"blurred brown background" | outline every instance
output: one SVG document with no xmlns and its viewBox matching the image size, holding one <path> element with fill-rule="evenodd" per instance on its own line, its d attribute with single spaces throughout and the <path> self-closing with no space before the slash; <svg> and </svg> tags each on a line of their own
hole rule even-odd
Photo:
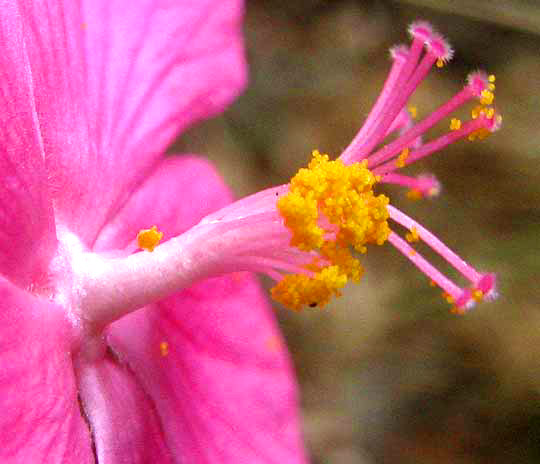
<svg viewBox="0 0 540 464">
<path fill-rule="evenodd" d="M 275 308 L 291 350 L 301 387 L 306 440 L 314 463 L 493 463 L 540 463 L 540 130 L 540 2 L 533 0 L 481 1 L 455 0 L 365 1 L 355 0 L 248 0 L 245 30 L 251 74 L 250 87 L 225 115 L 192 129 L 181 137 L 174 150 L 208 154 L 239 196 L 276 184 L 285 183 L 308 159 L 314 147 L 337 156 L 356 133 L 382 85 L 390 65 L 387 49 L 393 44 L 408 41 L 406 27 L 413 19 L 425 18 L 450 39 L 456 51 L 454 60 L 445 68 L 433 72 L 412 99 L 422 117 L 460 89 L 468 72 L 481 67 L 497 75 L 496 103 L 504 117 L 502 130 L 481 143 L 460 142 L 408 172 L 434 171 L 444 187 L 439 198 L 411 203 L 400 189 L 386 189 L 393 202 L 428 227 L 478 268 L 497 272 L 501 296 L 496 303 L 480 305 L 464 317 L 454 316 L 426 279 L 390 246 L 372 248 L 365 259 L 366 274 L 362 284 L 347 290 L 345 296 L 322 311 L 308 311 L 298 314 Z"/>
</svg>

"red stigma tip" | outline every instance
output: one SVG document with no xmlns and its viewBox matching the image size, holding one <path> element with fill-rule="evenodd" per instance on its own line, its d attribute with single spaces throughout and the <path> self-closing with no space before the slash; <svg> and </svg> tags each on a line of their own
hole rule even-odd
<svg viewBox="0 0 540 464">
<path fill-rule="evenodd" d="M 425 21 L 415 21 L 409 26 L 408 31 L 413 37 L 418 38 L 426 42 L 430 40 L 433 35 L 434 31 L 432 25 Z"/>
<path fill-rule="evenodd" d="M 489 84 L 488 77 L 486 73 L 482 71 L 476 71 L 469 74 L 467 78 L 467 86 L 469 86 L 473 93 L 475 97 L 480 98 L 481 94 L 484 90 L 488 89 Z"/>
<path fill-rule="evenodd" d="M 427 45 L 428 46 L 428 50 L 434 54 L 445 63 L 452 59 L 454 51 L 446 39 L 441 35 L 437 34 L 433 34 Z"/>
</svg>

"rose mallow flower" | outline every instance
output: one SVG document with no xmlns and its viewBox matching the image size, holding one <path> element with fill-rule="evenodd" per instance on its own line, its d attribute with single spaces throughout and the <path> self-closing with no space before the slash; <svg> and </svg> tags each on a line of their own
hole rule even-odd
<svg viewBox="0 0 540 464">
<path fill-rule="evenodd" d="M 156 290 L 154 273 L 149 280 L 125 260 L 136 250 L 136 239 L 149 250 L 162 229 L 164 241 L 182 233 L 232 200 L 229 191 L 209 164 L 196 156 L 164 157 L 163 152 L 178 132 L 198 120 L 220 112 L 242 89 L 246 79 L 241 36 L 242 2 L 233 0 L 5 0 L 0 4 L 0 410 L 0 460 L 3 464 L 232 463 L 304 463 L 297 416 L 296 393 L 288 357 L 265 298 L 252 276 L 244 271 L 207 279 L 191 253 L 180 259 L 178 271 L 190 285 Z M 113 280 L 108 276 L 113 262 L 121 263 Z M 154 253 L 146 251 L 132 255 L 163 256 L 158 247 Z M 127 306 L 139 309 L 127 315 Z"/>
<path fill-rule="evenodd" d="M 276 282 L 271 296 L 292 309 L 325 305 L 349 280 L 358 281 L 364 271 L 358 258 L 372 244 L 391 243 L 442 289 L 459 313 L 476 301 L 495 294 L 495 277 L 472 268 L 425 228 L 388 203 L 388 198 L 373 191 L 379 181 L 403 185 L 416 197 L 436 195 L 439 184 L 431 174 L 413 178 L 395 172 L 461 138 L 480 139 L 499 128 L 502 119 L 492 107 L 494 76 L 473 72 L 463 90 L 418 124 L 406 108 L 410 96 L 433 66 L 443 66 L 453 53 L 445 40 L 423 21 L 411 25 L 412 45 L 392 48 L 393 66 L 381 94 L 361 131 L 335 162 L 315 150 L 308 167 L 299 171 L 287 185 L 271 188 L 231 204 L 228 191 L 207 163 L 192 157 L 163 158 L 162 152 L 175 134 L 192 122 L 222 109 L 244 84 L 244 71 L 238 30 L 242 6 L 233 1 L 21 1 L 4 3 L 0 12 L 2 46 L 2 196 L 0 248 L 2 322 L 0 386 L 3 413 L 0 422 L 2 462 L 60 462 L 141 463 L 146 462 L 295 463 L 304 461 L 297 425 L 295 392 L 287 357 L 263 298 L 249 272 L 265 273 Z M 421 239 L 459 271 L 469 284 L 459 287 L 412 248 Z M 470 100 L 478 100 L 469 122 L 451 118 L 449 133 L 425 143 L 422 134 Z M 389 223 L 406 229 L 405 240 L 392 230 Z"/>
<path fill-rule="evenodd" d="M 495 76 L 479 71 L 470 74 L 464 87 L 449 100 L 419 122 L 415 122 L 416 108 L 406 108 L 411 95 L 433 67 L 442 67 L 451 59 L 453 52 L 447 41 L 428 24 L 420 21 L 412 24 L 409 29 L 412 39 L 411 46 L 399 45 L 389 50 L 393 64 L 382 91 L 362 128 L 338 159 L 331 162 L 329 156 L 315 151 L 307 168 L 301 169 L 288 184 L 268 189 L 231 204 L 207 216 L 188 232 L 159 246 L 153 254 L 135 253 L 124 260 L 99 261 L 100 265 L 90 269 L 87 280 L 102 283 L 87 285 L 85 296 L 91 308 L 89 312 L 106 311 L 115 319 L 154 298 L 153 293 L 167 295 L 172 289 L 185 287 L 193 278 L 243 270 L 266 274 L 277 283 L 270 292 L 275 299 L 293 310 L 323 306 L 350 281 L 358 281 L 364 272 L 359 257 L 367 251 L 367 245 L 390 243 L 428 277 L 432 285 L 438 285 L 455 313 L 463 313 L 477 302 L 496 297 L 495 274 L 478 271 L 461 258 L 432 233 L 390 203 L 388 197 L 374 192 L 377 183 L 390 183 L 408 187 L 410 198 L 438 195 L 441 186 L 433 175 L 408 176 L 396 172 L 462 138 L 472 141 L 483 139 L 501 127 L 502 118 L 493 107 Z M 465 283 L 460 285 L 449 278 L 420 254 L 413 246 L 418 241 L 424 242 L 461 274 Z M 137 298 L 131 305 L 122 299 L 123 308 L 111 309 L 110 299 L 118 285 Z M 430 141 L 422 140 L 427 131 L 445 118 L 448 125 L 448 132 Z M 464 121 L 452 116 L 455 110 L 472 101 L 470 120 Z M 146 288 L 132 289 L 134 271 L 148 284 Z M 398 232 L 404 228 L 404 239 Z M 101 303 L 105 295 L 112 295 Z"/>
</svg>

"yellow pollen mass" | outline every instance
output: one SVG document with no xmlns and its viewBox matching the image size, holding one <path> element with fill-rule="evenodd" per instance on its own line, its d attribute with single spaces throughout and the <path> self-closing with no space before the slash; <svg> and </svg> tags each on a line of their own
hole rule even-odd
<svg viewBox="0 0 540 464">
<path fill-rule="evenodd" d="M 164 357 L 168 356 L 169 352 L 169 345 L 166 341 L 162 341 L 160 344 L 160 353 L 162 357 Z"/>
<path fill-rule="evenodd" d="M 287 275 L 271 289 L 271 293 L 272 297 L 290 309 L 297 311 L 301 310 L 304 306 L 315 307 L 323 307 L 330 299 L 333 295 L 337 296 L 341 295 L 340 290 L 344 287 L 347 282 L 347 276 L 341 273 L 338 266 L 329 266 L 324 268 L 319 272 L 315 273 L 313 277 L 301 274 Z"/>
<path fill-rule="evenodd" d="M 456 118 L 452 118 L 450 122 L 450 129 L 453 130 L 459 130 L 461 127 L 461 120 L 460 120 Z"/>
<path fill-rule="evenodd" d="M 494 94 L 491 90 L 487 89 L 484 89 L 481 93 L 480 103 L 483 105 L 491 105 L 493 102 L 494 98 Z"/>
<path fill-rule="evenodd" d="M 406 239 L 409 243 L 418 242 L 419 240 L 419 235 L 417 230 L 415 226 L 410 229 L 410 233 L 407 233 L 405 237 L 406 237 Z"/>
<path fill-rule="evenodd" d="M 471 115 L 472 119 L 477 119 L 481 116 L 484 116 L 489 119 L 493 119 L 495 117 L 498 124 L 502 123 L 502 115 L 495 115 L 495 110 L 491 107 L 480 105 L 476 105 L 471 111 Z M 469 141 L 482 140 L 489 136 L 491 133 L 487 128 L 481 128 L 469 134 L 468 139 Z"/>
<path fill-rule="evenodd" d="M 412 118 L 415 119 L 417 116 L 417 108 L 418 107 L 410 105 L 408 109 L 409 109 L 409 112 Z"/>
<path fill-rule="evenodd" d="M 438 68 L 442 68 L 443 67 L 445 63 L 444 62 L 441 58 L 437 59 L 436 64 L 436 65 Z"/>
<path fill-rule="evenodd" d="M 355 282 L 359 281 L 364 270 L 353 252 L 365 253 L 367 244 L 384 244 L 389 234 L 387 205 L 389 201 L 386 196 L 372 193 L 378 178 L 368 169 L 365 161 L 346 166 L 341 160 L 330 161 L 328 155 L 315 151 L 307 168 L 302 168 L 291 180 L 288 193 L 278 198 L 277 208 L 292 236 L 290 245 L 304 251 L 315 251 L 319 257 L 305 267 L 306 274 L 286 275 L 271 291 L 272 297 L 291 309 L 298 310 L 305 306 L 324 306 L 333 295 L 337 296 L 349 279 Z"/>
<path fill-rule="evenodd" d="M 137 235 L 137 241 L 139 248 L 152 252 L 159 243 L 163 236 L 162 232 L 158 231 L 157 226 L 153 225 L 150 229 L 144 229 L 140 231 Z"/>
<path fill-rule="evenodd" d="M 405 148 L 397 158 L 395 163 L 397 168 L 402 168 L 405 166 L 405 162 L 409 155 L 409 149 L 407 148 Z"/>
</svg>

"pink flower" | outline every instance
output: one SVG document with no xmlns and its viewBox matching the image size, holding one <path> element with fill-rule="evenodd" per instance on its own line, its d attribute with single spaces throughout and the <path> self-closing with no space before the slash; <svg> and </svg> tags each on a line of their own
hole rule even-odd
<svg viewBox="0 0 540 464">
<path fill-rule="evenodd" d="M 132 244 L 139 230 L 157 223 L 168 239 L 184 232 L 208 214 L 230 202 L 231 195 L 209 164 L 195 157 L 163 158 L 163 151 L 178 132 L 198 120 L 220 112 L 245 85 L 245 72 L 240 34 L 242 6 L 238 0 L 8 0 L 0 7 L 0 176 L 0 409 L 0 462 L 5 463 L 207 463 L 295 463 L 303 461 L 296 414 L 296 395 L 287 355 L 265 299 L 251 276 L 242 272 L 167 289 L 159 295 L 139 275 L 119 266 L 114 280 L 101 273 L 101 263 L 124 262 L 134 250 Z M 118 320 L 119 308 L 140 308 Z M 155 255 L 144 250 L 131 256 Z M 144 293 L 145 304 L 136 292 Z"/>
<path fill-rule="evenodd" d="M 264 273 L 276 281 L 271 296 L 293 310 L 324 305 L 350 281 L 358 281 L 364 273 L 357 253 L 365 253 L 368 245 L 390 243 L 443 290 L 443 295 L 457 313 L 463 313 L 478 301 L 496 297 L 495 274 L 479 272 L 418 223 L 390 204 L 387 196 L 374 194 L 375 183 L 384 182 L 408 186 L 413 197 L 437 195 L 441 187 L 433 175 L 422 175 L 416 178 L 395 173 L 400 169 L 464 137 L 470 140 L 483 139 L 500 127 L 502 119 L 492 106 L 495 76 L 479 72 L 472 73 L 463 89 L 420 122 L 414 123 L 406 108 L 409 98 L 433 66 L 442 67 L 452 57 L 453 51 L 444 39 L 425 22 L 412 23 L 409 31 L 413 38 L 411 47 L 399 46 L 391 50 L 393 65 L 382 92 L 359 133 L 335 162 L 316 151 L 307 169 L 301 169 L 290 183 L 260 192 L 229 205 L 207 216 L 187 233 L 168 241 L 157 249 L 154 255 L 131 255 L 125 263 L 107 263 L 94 275 L 111 277 L 101 280 L 109 282 L 124 267 L 145 277 L 148 286 L 137 297 L 136 304 L 118 309 L 115 318 L 146 301 L 149 291 L 166 294 L 168 288 L 180 287 L 193 276 L 206 276 L 242 270 Z M 455 118 L 450 119 L 449 132 L 424 144 L 422 137 L 426 131 L 472 99 L 480 102 L 472 108 L 470 120 L 464 123 Z M 411 246 L 422 240 L 460 273 L 466 283 L 462 286 L 450 279 Z M 131 294 L 129 281 L 115 282 Z M 393 228 L 407 228 L 404 240 Z M 101 286 L 91 291 L 102 296 L 106 290 Z M 384 145 L 383 140 L 396 133 L 397 137 Z"/>
</svg>

